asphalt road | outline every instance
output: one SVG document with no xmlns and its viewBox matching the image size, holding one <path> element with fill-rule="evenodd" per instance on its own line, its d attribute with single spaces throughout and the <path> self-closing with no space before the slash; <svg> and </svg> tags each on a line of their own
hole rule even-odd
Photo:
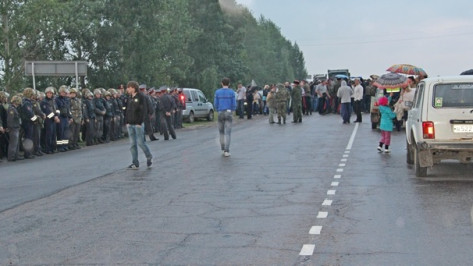
<svg viewBox="0 0 473 266">
<path fill-rule="evenodd" d="M 153 168 L 146 170 L 143 152 L 139 153 L 142 162 L 139 170 L 125 170 L 131 160 L 127 140 L 13 163 L 0 163 L 0 265 L 49 264 L 91 264 L 114 265 L 118 264 L 203 265 L 470 265 L 473 260 L 473 187 L 472 166 L 449 162 L 430 170 L 428 179 L 415 178 L 414 170 L 405 163 L 405 141 L 403 132 L 394 132 L 390 154 L 381 154 L 376 151 L 379 133 L 372 130 L 366 114 L 362 125 L 342 125 L 340 117 L 335 115 L 303 117 L 303 124 L 269 125 L 265 119 L 236 120 L 232 131 L 231 158 L 223 157 L 219 148 L 217 126 L 179 130 L 177 140 L 149 142 L 154 158 Z"/>
</svg>

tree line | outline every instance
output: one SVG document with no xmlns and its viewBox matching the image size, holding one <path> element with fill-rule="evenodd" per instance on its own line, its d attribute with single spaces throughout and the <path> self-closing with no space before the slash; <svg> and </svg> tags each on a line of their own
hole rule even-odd
<svg viewBox="0 0 473 266">
<path fill-rule="evenodd" d="M 208 95 L 213 95 L 213 90 L 218 87 L 222 77 L 229 77 L 234 83 L 241 82 L 245 85 L 252 80 L 259 84 L 305 78 L 307 74 L 303 55 L 296 43 L 287 40 L 272 21 L 263 17 L 256 19 L 248 9 L 230 0 L 22 0 L 0 0 L 0 23 L 1 27 L 0 58 L 0 90 L 15 92 L 32 85 L 32 78 L 25 76 L 24 60 L 55 60 L 59 61 L 78 60 L 88 61 L 88 75 L 76 82 L 75 77 L 36 77 L 36 88 L 44 88 L 48 86 L 73 85 L 78 81 L 81 87 L 114 87 L 129 80 L 134 80 L 156 87 L 163 85 L 200 88 Z"/>
</svg>

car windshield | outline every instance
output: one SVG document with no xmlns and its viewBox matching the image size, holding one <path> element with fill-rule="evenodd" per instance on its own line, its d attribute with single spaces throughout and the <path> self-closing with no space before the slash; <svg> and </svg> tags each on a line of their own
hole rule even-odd
<svg viewBox="0 0 473 266">
<path fill-rule="evenodd" d="M 433 92 L 433 107 L 437 108 L 452 107 L 464 108 L 465 107 L 473 107 L 473 83 L 456 83 L 454 84 L 439 84 L 435 85 Z"/>
</svg>

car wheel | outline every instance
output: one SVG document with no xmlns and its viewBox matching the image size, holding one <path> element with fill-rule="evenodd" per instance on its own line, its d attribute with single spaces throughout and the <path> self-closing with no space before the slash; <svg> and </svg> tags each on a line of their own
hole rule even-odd
<svg viewBox="0 0 473 266">
<path fill-rule="evenodd" d="M 414 146 L 413 144 L 409 144 L 409 143 L 406 139 L 407 155 L 406 162 L 411 165 L 414 164 Z"/>
<path fill-rule="evenodd" d="M 194 113 L 191 111 L 189 114 L 189 118 L 188 119 L 189 123 L 193 123 L 195 120 Z"/>
<path fill-rule="evenodd" d="M 209 121 L 213 121 L 214 119 L 214 114 L 213 110 L 210 110 L 209 115 L 208 113 L 207 120 Z"/>
<path fill-rule="evenodd" d="M 414 150 L 414 154 L 415 168 L 415 173 L 417 177 L 423 177 L 427 176 L 427 167 L 421 167 L 420 165 L 419 152 L 417 147 L 416 147 L 412 150 Z"/>
</svg>

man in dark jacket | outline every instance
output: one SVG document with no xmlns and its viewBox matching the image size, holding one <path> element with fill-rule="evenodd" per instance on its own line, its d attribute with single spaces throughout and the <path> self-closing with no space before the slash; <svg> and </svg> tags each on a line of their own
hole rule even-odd
<svg viewBox="0 0 473 266">
<path fill-rule="evenodd" d="M 175 102 L 173 97 L 172 96 L 168 94 L 166 89 L 161 89 L 159 92 L 163 94 L 160 97 L 160 102 L 161 104 L 164 121 L 162 121 L 162 123 L 164 127 L 164 138 L 165 140 L 169 140 L 169 134 L 171 134 L 172 138 L 176 140 L 176 133 L 175 133 L 172 121 L 172 116 L 176 108 Z"/>
<path fill-rule="evenodd" d="M 20 96 L 16 95 L 12 97 L 10 106 L 9 107 L 7 117 L 7 123 L 9 132 L 9 136 L 8 157 L 8 161 L 14 161 L 24 159 L 19 154 L 19 134 L 21 123 L 20 115 L 18 111 L 20 107 L 22 100 Z"/>
<path fill-rule="evenodd" d="M 148 112 L 147 107 L 146 99 L 144 95 L 139 92 L 139 84 L 135 81 L 130 81 L 127 85 L 127 92 L 129 95 L 129 99 L 127 105 L 126 120 L 126 124 L 131 145 L 130 149 L 132 156 L 132 164 L 127 169 L 138 169 L 139 165 L 137 145 L 143 150 L 147 159 L 147 166 L 151 168 L 152 162 L 152 155 L 149 148 L 144 140 L 144 119 Z"/>
<path fill-rule="evenodd" d="M 93 102 L 93 100 L 94 96 L 92 92 L 88 91 L 87 90 L 85 97 L 86 97 L 84 101 L 83 116 L 84 121 L 86 130 L 85 132 L 85 136 L 86 146 L 90 146 L 95 144 L 94 140 L 96 135 L 95 128 L 95 120 L 96 116 L 95 111 L 95 106 Z"/>
<path fill-rule="evenodd" d="M 154 130 L 151 122 L 154 116 L 154 109 L 153 102 L 149 94 L 148 95 L 147 87 L 145 84 L 141 84 L 140 86 L 139 84 L 140 93 L 142 93 L 145 98 L 146 107 L 147 111 L 144 118 L 144 123 L 145 129 L 144 127 L 145 134 L 149 136 L 150 141 L 153 141 L 158 140 L 154 135 Z"/>
<path fill-rule="evenodd" d="M 103 143 L 103 135 L 104 117 L 106 113 L 106 109 L 104 103 L 102 99 L 102 91 L 99 89 L 95 89 L 94 92 L 94 96 L 93 102 L 95 113 L 95 134 L 96 132 L 95 141 L 97 143 Z"/>
</svg>

